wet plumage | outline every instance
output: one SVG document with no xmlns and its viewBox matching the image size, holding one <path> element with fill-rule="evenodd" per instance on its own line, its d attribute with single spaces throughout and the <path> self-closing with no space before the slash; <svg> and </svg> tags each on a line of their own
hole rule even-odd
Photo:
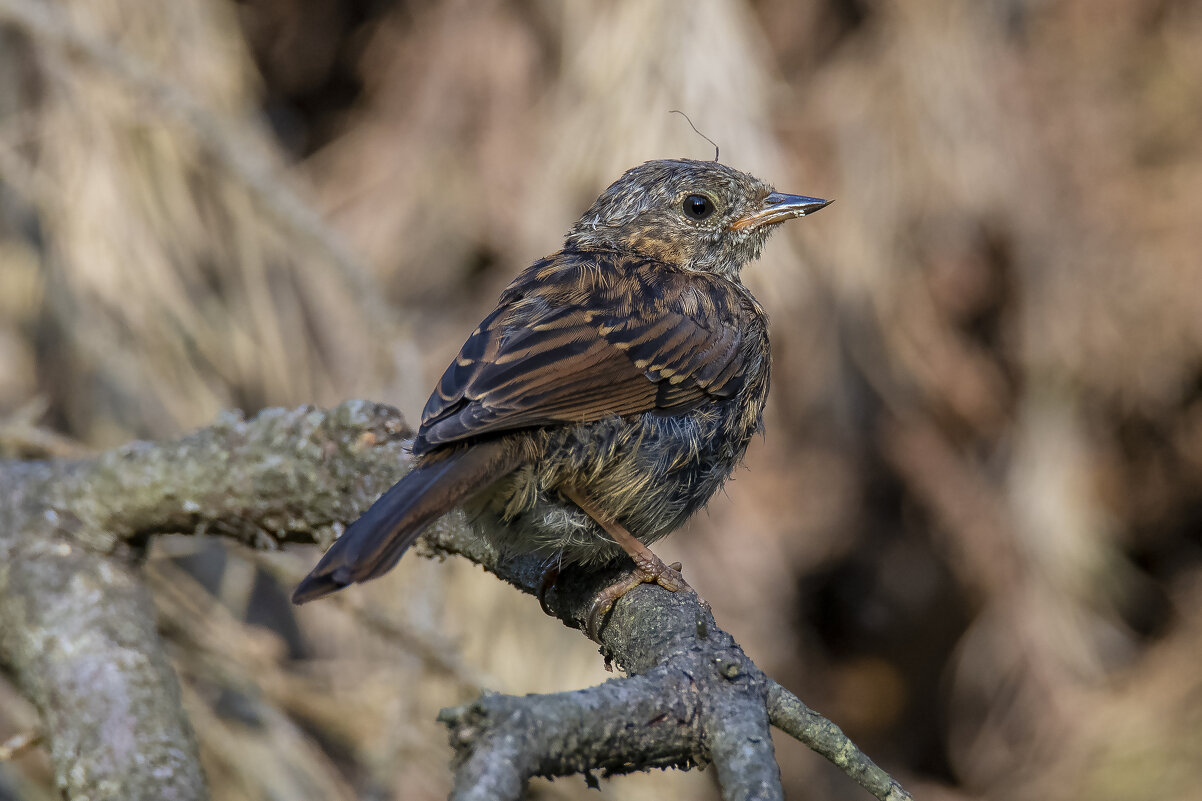
<svg viewBox="0 0 1202 801">
<path fill-rule="evenodd" d="M 739 270 L 757 256 L 775 224 L 823 207 L 825 200 L 776 193 L 760 180 L 717 162 L 652 161 L 629 171 L 603 193 L 570 232 L 562 250 L 531 265 L 503 292 L 495 310 L 470 335 L 427 402 L 413 447 L 415 468 L 345 532 L 295 592 L 300 603 L 387 571 L 430 522 L 458 505 L 467 508 L 485 535 L 510 552 L 535 552 L 551 563 L 594 564 L 618 560 L 626 553 L 662 566 L 644 547 L 678 527 L 713 495 L 734 469 L 760 425 L 769 382 L 769 348 L 765 312 L 739 280 Z"/>
</svg>

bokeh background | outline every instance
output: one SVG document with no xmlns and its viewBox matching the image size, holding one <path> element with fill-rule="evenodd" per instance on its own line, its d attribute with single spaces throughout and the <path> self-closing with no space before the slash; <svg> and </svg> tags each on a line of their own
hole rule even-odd
<svg viewBox="0 0 1202 801">
<path fill-rule="evenodd" d="M 663 546 L 761 666 L 835 721 L 922 799 L 1200 799 L 1202 772 L 1202 4 L 1185 0 L 813 0 L 557 3 L 550 0 L 0 0 L 0 456 L 72 455 L 138 438 L 169 438 L 213 420 L 221 411 L 375 398 L 416 417 L 437 375 L 516 271 L 557 247 L 570 224 L 621 170 L 650 158 L 714 155 L 671 109 L 683 109 L 722 149 L 721 159 L 790 191 L 839 200 L 819 216 L 783 228 L 745 277 L 773 317 L 774 378 L 766 429 L 725 495 Z M 439 799 L 449 790 L 448 747 L 434 714 L 487 688 L 518 693 L 579 688 L 606 678 L 593 646 L 475 567 L 409 558 L 389 577 L 295 612 L 285 593 L 318 555 L 310 548 L 263 556 L 196 537 L 158 542 L 146 567 L 216 799 Z M 580 778 L 533 784 L 531 798 L 716 799 L 712 771 L 614 778 L 595 795 Z M 782 738 L 777 745 L 790 798 L 861 799 L 863 791 L 798 745 Z M 0 799 L 55 799 L 46 756 L 37 747 L 0 766 Z M 37 715 L 0 676 L 0 740 L 35 728 Z"/>
</svg>

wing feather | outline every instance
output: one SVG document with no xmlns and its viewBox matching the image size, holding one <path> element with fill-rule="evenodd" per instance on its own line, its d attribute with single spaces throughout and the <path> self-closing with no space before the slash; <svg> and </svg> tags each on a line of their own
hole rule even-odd
<svg viewBox="0 0 1202 801">
<path fill-rule="evenodd" d="M 445 372 L 426 406 L 414 450 L 421 454 L 441 445 L 499 431 L 561 423 L 589 422 L 611 415 L 625 416 L 654 410 L 671 411 L 734 395 L 742 385 L 744 370 L 742 346 L 747 319 L 738 288 L 721 278 L 677 272 L 661 264 L 606 253 L 607 263 L 599 263 L 598 255 L 564 254 L 534 264 L 503 295 L 497 309 L 474 331 Z M 698 281 L 709 281 L 706 314 L 697 313 Z"/>
</svg>

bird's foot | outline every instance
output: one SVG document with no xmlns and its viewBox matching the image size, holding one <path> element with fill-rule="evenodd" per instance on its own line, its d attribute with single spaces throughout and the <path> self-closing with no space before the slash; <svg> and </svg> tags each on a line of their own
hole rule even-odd
<svg viewBox="0 0 1202 801">
<path fill-rule="evenodd" d="M 601 590 L 593 599 L 586 620 L 589 636 L 595 641 L 599 641 L 600 631 L 606 617 L 617 601 L 630 591 L 644 583 L 655 583 L 672 593 L 684 590 L 693 591 L 684 579 L 680 562 L 666 564 L 649 550 L 645 548 L 642 553 L 634 556 L 635 568 L 624 575 L 617 581 Z"/>
<path fill-rule="evenodd" d="M 606 616 L 618 599 L 634 588 L 644 583 L 655 583 L 669 591 L 692 590 L 682 576 L 680 563 L 666 564 L 619 522 L 604 514 L 581 492 L 571 487 L 561 487 L 560 492 L 578 506 L 609 534 L 615 544 L 622 548 L 635 563 L 635 569 L 596 595 L 585 620 L 589 635 L 595 641 L 599 641 L 599 632 Z"/>
</svg>

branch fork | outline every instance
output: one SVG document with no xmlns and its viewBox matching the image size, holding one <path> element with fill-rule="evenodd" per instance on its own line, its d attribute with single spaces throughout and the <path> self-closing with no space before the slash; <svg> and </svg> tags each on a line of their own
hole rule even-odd
<svg viewBox="0 0 1202 801">
<path fill-rule="evenodd" d="M 149 537 L 161 533 L 221 533 L 253 548 L 273 549 L 284 543 L 326 542 L 408 470 L 408 429 L 394 408 L 354 400 L 332 409 L 266 410 L 248 422 L 235 413 L 174 442 L 136 444 L 77 461 L 0 462 L 0 661 L 41 712 L 59 784 L 66 798 L 208 798 L 191 729 L 181 706 L 179 688 L 157 634 L 149 595 L 129 554 Z M 695 593 L 643 584 L 620 598 L 598 633 L 602 654 L 628 674 L 580 691 L 519 697 L 490 694 L 439 715 L 450 733 L 455 781 L 452 800 L 519 799 L 530 777 L 582 774 L 586 779 L 663 767 L 713 767 L 726 800 L 784 798 L 769 728 L 774 725 L 827 757 L 881 801 L 909 801 L 909 795 L 835 727 L 758 669 Z M 541 590 L 544 567 L 536 557 L 506 558 L 473 533 L 460 515 L 450 515 L 429 529 L 417 548 L 427 556 L 462 555 L 532 596 Z M 584 572 L 568 569 L 560 577 L 547 608 L 568 625 L 585 630 L 593 598 L 619 571 Z"/>
</svg>

